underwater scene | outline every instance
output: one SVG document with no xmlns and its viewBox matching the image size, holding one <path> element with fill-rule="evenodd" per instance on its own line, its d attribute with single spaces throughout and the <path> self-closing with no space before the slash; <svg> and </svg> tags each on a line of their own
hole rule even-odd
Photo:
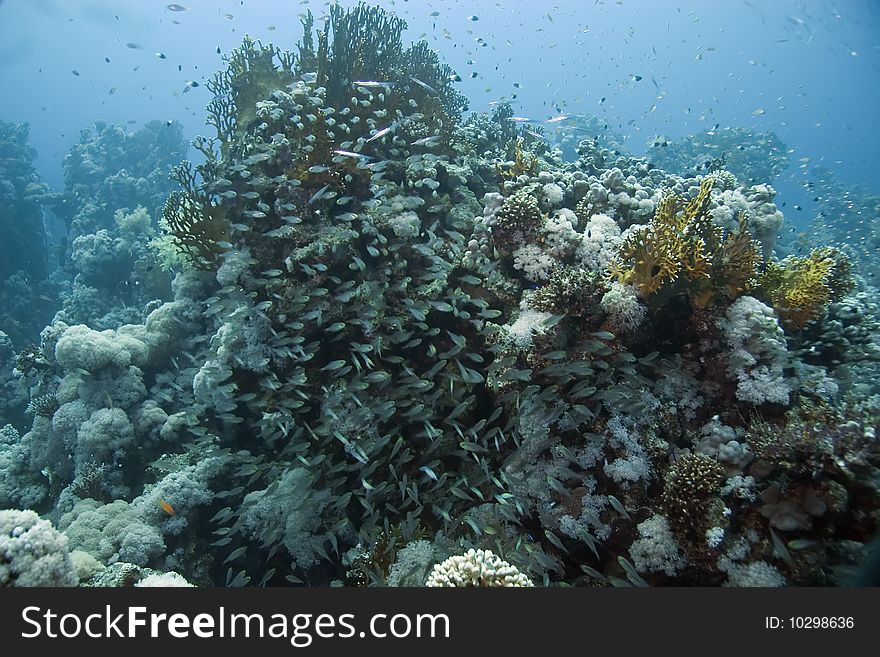
<svg viewBox="0 0 880 657">
<path fill-rule="evenodd" d="M 871 553 L 880 533 L 880 132 L 880 4 L 867 0 L 672 0 L 326 2 L 319 0 L 76 1 L 1 0 L 0 25 L 0 586 L 390 586 L 836 586 L 880 584 L 880 563 Z"/>
</svg>

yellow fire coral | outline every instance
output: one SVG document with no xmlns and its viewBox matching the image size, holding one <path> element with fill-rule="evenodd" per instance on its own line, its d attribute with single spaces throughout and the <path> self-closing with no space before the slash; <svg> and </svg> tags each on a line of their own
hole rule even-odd
<svg viewBox="0 0 880 657">
<path fill-rule="evenodd" d="M 526 174 L 533 175 L 537 174 L 538 168 L 538 160 L 537 156 L 523 149 L 524 141 L 522 136 L 512 139 L 507 145 L 508 152 L 512 166 L 506 164 L 502 166 L 496 163 L 496 172 L 501 182 L 516 180 L 521 175 Z"/>
<path fill-rule="evenodd" d="M 760 259 L 758 247 L 749 234 L 745 216 L 740 216 L 739 231 L 727 233 L 713 222 L 708 213 L 708 205 L 715 178 L 710 176 L 702 181 L 698 194 L 681 209 L 681 199 L 672 193 L 660 200 L 651 223 L 630 232 L 622 244 L 611 266 L 610 277 L 621 283 L 634 285 L 645 299 L 663 293 L 664 297 L 681 292 L 687 293 L 698 307 L 708 307 L 719 294 L 731 299 L 743 293 L 753 282 Z"/>
<path fill-rule="evenodd" d="M 855 286 L 851 274 L 851 265 L 847 257 L 838 249 L 831 247 L 816 248 L 806 257 L 789 256 L 781 261 L 768 263 L 758 282 L 758 294 L 771 303 L 785 328 L 796 332 L 808 322 L 818 317 L 828 303 L 838 300 Z"/>
</svg>

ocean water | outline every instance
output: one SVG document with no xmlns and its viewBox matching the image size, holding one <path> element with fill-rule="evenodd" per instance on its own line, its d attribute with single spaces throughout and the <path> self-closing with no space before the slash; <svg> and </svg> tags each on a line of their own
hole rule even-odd
<svg viewBox="0 0 880 657">
<path fill-rule="evenodd" d="M 0 8 L 0 499 L 1 585 L 114 586 L 137 579 L 145 585 L 343 586 L 830 586 L 876 582 L 868 556 L 880 523 L 880 351 L 877 250 L 880 245 L 880 145 L 873 108 L 880 104 L 880 6 L 867 1 L 533 2 L 190 0 L 184 3 L 33 0 L 2 0 Z M 16 549 L 24 538 L 18 529 L 43 548 L 36 556 Z M 481 562 L 480 580 L 463 565 Z"/>
</svg>

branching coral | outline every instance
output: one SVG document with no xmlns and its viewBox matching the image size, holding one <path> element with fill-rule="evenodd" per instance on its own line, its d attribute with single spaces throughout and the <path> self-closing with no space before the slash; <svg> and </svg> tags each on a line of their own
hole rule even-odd
<svg viewBox="0 0 880 657">
<path fill-rule="evenodd" d="M 807 257 L 790 256 L 781 261 L 768 263 L 758 280 L 758 294 L 771 302 L 786 329 L 797 332 L 808 322 L 818 317 L 824 310 L 828 303 L 839 300 L 854 287 L 849 259 L 840 250 L 832 247 L 815 248 Z"/>
<path fill-rule="evenodd" d="M 535 293 L 532 304 L 536 309 L 556 314 L 568 314 L 586 320 L 599 315 L 599 303 L 605 290 L 598 276 L 594 273 L 586 270 L 567 267 L 556 267 L 551 273 L 546 283 Z"/>
<path fill-rule="evenodd" d="M 309 11 L 303 20 L 304 36 L 299 45 L 299 55 L 295 71 L 301 75 L 315 75 L 317 85 L 326 89 L 327 103 L 333 107 L 341 107 L 349 102 L 355 81 L 368 81 L 373 88 L 378 81 L 384 85 L 380 90 L 392 117 L 409 106 L 418 106 L 430 128 L 449 132 L 468 103 L 453 86 L 454 73 L 423 40 L 405 49 L 401 37 L 407 25 L 404 20 L 379 8 L 361 3 L 351 9 L 336 5 L 329 7 L 329 19 L 317 33 L 317 44 L 313 36 L 314 19 Z"/>
<path fill-rule="evenodd" d="M 225 152 L 256 120 L 256 103 L 270 96 L 272 91 L 284 88 L 294 80 L 292 71 L 293 55 L 276 47 L 255 42 L 245 35 L 242 45 L 234 50 L 226 58 L 227 68 L 217 72 L 205 85 L 214 96 L 208 107 L 208 124 L 213 126 L 222 145 L 221 151 Z"/>
<path fill-rule="evenodd" d="M 208 204 L 185 192 L 173 192 L 168 198 L 163 213 L 164 224 L 174 239 L 175 245 L 189 260 L 195 267 L 208 270 L 214 268 L 224 250 L 222 243 L 226 241 L 229 225 L 222 208 Z"/>
<path fill-rule="evenodd" d="M 713 222 L 707 210 L 715 177 L 708 176 L 702 180 L 698 194 L 681 209 L 681 200 L 674 194 L 666 195 L 658 205 L 654 217 L 648 225 L 632 228 L 626 236 L 615 259 L 611 265 L 611 277 L 621 283 L 634 285 L 646 299 L 666 298 L 675 293 L 686 292 L 698 307 L 708 307 L 719 297 L 734 298 L 746 290 L 753 280 L 760 257 L 758 248 L 749 235 L 745 218 L 741 216 L 739 231 L 727 234 Z"/>
<path fill-rule="evenodd" d="M 525 149 L 524 148 L 524 139 L 521 135 L 510 140 L 507 145 L 508 157 L 508 161 L 502 165 L 496 163 L 496 173 L 502 183 L 506 181 L 513 181 L 522 175 L 535 175 L 538 170 L 538 157 Z"/>
</svg>

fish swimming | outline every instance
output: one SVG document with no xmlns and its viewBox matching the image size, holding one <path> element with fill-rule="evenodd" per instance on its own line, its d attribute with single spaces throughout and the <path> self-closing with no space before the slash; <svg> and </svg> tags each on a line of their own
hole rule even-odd
<svg viewBox="0 0 880 657">
<path fill-rule="evenodd" d="M 439 92 L 431 86 L 415 77 L 411 76 L 410 75 L 410 79 L 424 89 L 432 94 L 439 95 Z"/>
<path fill-rule="evenodd" d="M 378 132 L 371 137 L 364 142 L 369 143 L 375 140 L 383 137 L 392 131 L 396 124 L 392 124 L 387 127 L 378 131 Z"/>
<path fill-rule="evenodd" d="M 332 152 L 338 155 L 349 157 L 358 158 L 373 159 L 368 156 L 363 154 L 345 150 L 337 149 Z"/>
<path fill-rule="evenodd" d="M 393 86 L 393 82 L 377 81 L 353 81 L 351 84 L 356 87 L 359 86 L 370 88 L 371 87 L 389 87 Z"/>
<path fill-rule="evenodd" d="M 441 137 L 439 136 L 431 136 L 416 140 L 410 145 L 417 146 L 426 146 L 426 147 L 438 145 L 440 143 Z"/>
</svg>

